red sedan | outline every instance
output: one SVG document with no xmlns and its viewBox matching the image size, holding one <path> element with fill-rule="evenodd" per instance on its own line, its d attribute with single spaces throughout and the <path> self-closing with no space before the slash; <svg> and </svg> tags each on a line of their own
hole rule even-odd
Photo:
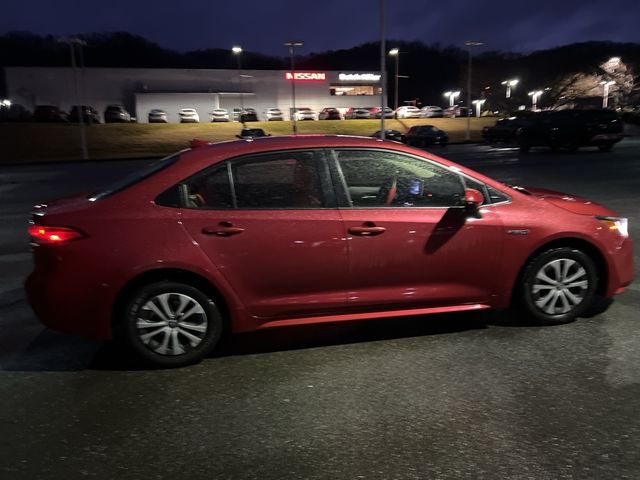
<svg viewBox="0 0 640 480">
<path fill-rule="evenodd" d="M 199 142 L 193 148 L 170 156 L 102 191 L 36 206 L 29 231 L 34 247 L 35 268 L 25 284 L 31 306 L 44 324 L 54 329 L 102 339 L 121 337 L 142 359 L 160 366 L 177 366 L 197 361 L 213 350 L 224 332 L 241 332 L 304 324 L 498 308 L 516 304 L 531 318 L 543 324 L 568 323 L 585 312 L 595 295 L 610 297 L 623 291 L 633 278 L 633 253 L 626 220 L 604 207 L 576 197 L 545 190 L 510 187 L 437 156 L 393 142 L 358 137 L 302 136 L 266 138 L 210 144 Z"/>
</svg>

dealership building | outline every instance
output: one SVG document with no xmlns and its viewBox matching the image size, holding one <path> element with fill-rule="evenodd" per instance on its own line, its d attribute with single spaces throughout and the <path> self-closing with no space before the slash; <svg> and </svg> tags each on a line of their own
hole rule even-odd
<svg viewBox="0 0 640 480">
<path fill-rule="evenodd" d="M 209 112 L 216 108 L 233 109 L 241 106 L 255 108 L 261 121 L 267 108 L 281 108 L 288 120 L 292 102 L 292 90 L 295 89 L 296 107 L 307 107 L 317 112 L 326 107 L 335 107 L 343 111 L 350 107 L 380 106 L 380 72 L 332 71 L 310 71 L 195 69 L 103 68 L 86 68 L 74 70 L 70 67 L 4 67 L 5 96 L 12 102 L 20 104 L 32 111 L 36 105 L 54 105 L 67 112 L 74 105 L 80 104 L 92 106 L 102 115 L 107 105 L 121 104 L 141 123 L 147 123 L 149 110 L 164 109 L 170 122 L 179 122 L 179 109 L 192 108 L 197 110 L 201 122 L 210 120 Z M 76 92 L 76 79 L 77 74 L 79 96 Z"/>
</svg>

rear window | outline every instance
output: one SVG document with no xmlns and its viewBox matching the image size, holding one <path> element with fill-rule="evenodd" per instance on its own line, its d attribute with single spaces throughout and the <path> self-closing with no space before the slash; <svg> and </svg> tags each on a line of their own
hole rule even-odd
<svg viewBox="0 0 640 480">
<path fill-rule="evenodd" d="M 88 196 L 89 201 L 97 201 L 108 197 L 114 194 L 124 190 L 157 173 L 165 169 L 176 162 L 180 157 L 180 152 L 164 158 L 133 172 L 103 189 Z"/>
</svg>

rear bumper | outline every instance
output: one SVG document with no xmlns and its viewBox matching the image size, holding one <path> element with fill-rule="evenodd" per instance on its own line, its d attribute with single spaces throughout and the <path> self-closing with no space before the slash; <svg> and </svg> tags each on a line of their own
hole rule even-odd
<svg viewBox="0 0 640 480">
<path fill-rule="evenodd" d="M 102 285 L 98 286 L 84 278 L 61 278 L 57 275 L 47 272 L 34 271 L 26 280 L 25 287 L 29 304 L 42 324 L 51 329 L 67 333 L 95 339 L 108 339 L 112 338 L 111 317 L 111 307 L 114 299 L 111 291 Z"/>
</svg>

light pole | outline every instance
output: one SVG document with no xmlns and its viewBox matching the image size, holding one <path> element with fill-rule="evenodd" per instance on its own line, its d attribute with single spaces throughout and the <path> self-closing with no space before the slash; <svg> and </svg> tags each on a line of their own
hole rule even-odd
<svg viewBox="0 0 640 480">
<path fill-rule="evenodd" d="M 75 94 L 77 105 L 80 129 L 82 156 L 83 160 L 88 160 L 88 153 L 84 120 L 84 111 L 80 91 L 74 45 L 78 47 L 82 67 L 84 64 L 82 53 L 82 46 L 86 45 L 86 42 L 78 38 L 64 37 L 58 39 L 58 42 L 67 44 L 70 48 L 71 64 L 73 72 L 75 89 Z"/>
<path fill-rule="evenodd" d="M 472 48 L 470 47 L 484 45 L 484 42 L 472 41 L 466 41 L 465 44 L 468 48 L 468 65 L 467 88 L 467 116 L 466 141 L 470 141 L 471 137 L 470 133 L 471 123 L 470 117 L 471 101 L 471 89 L 472 67 Z"/>
<path fill-rule="evenodd" d="M 603 81 L 599 83 L 604 86 L 603 87 L 603 95 L 602 108 L 605 109 L 608 107 L 609 90 L 610 86 L 614 85 L 617 82 L 613 81 Z"/>
<path fill-rule="evenodd" d="M 537 103 L 540 97 L 544 92 L 542 90 L 538 90 L 536 91 L 532 91 L 527 94 L 532 97 L 532 111 L 537 111 Z"/>
<path fill-rule="evenodd" d="M 290 40 L 283 44 L 289 48 L 290 61 L 291 69 L 291 84 L 292 104 L 291 117 L 293 121 L 293 134 L 297 135 L 296 105 L 295 96 L 295 76 L 294 53 L 294 48 L 298 46 L 303 46 L 303 42 Z"/>
<path fill-rule="evenodd" d="M 519 79 L 511 79 L 513 80 L 508 80 L 501 82 L 501 84 L 506 86 L 506 97 L 508 100 L 511 96 L 511 90 L 519 83 Z"/>
<path fill-rule="evenodd" d="M 473 103 L 475 105 L 476 109 L 476 117 L 480 117 L 481 109 L 483 105 L 486 101 L 486 99 L 477 99 L 479 100 L 474 100 Z"/>
<path fill-rule="evenodd" d="M 243 49 L 239 46 L 233 46 L 232 49 L 233 54 L 236 56 L 237 63 L 237 67 L 239 83 L 240 107 L 239 119 L 241 122 L 243 127 L 245 126 L 244 115 L 243 93 L 242 86 L 241 61 L 241 56 Z"/>
<path fill-rule="evenodd" d="M 454 99 L 458 97 L 460 95 L 460 91 L 446 91 L 448 92 L 444 92 L 444 96 L 449 98 L 449 106 L 452 107 L 454 106 Z"/>
<path fill-rule="evenodd" d="M 400 52 L 398 48 L 394 48 L 389 50 L 388 54 L 395 57 L 395 86 L 394 99 L 395 101 L 394 106 L 394 110 L 397 110 L 399 106 L 399 66 Z"/>
</svg>

